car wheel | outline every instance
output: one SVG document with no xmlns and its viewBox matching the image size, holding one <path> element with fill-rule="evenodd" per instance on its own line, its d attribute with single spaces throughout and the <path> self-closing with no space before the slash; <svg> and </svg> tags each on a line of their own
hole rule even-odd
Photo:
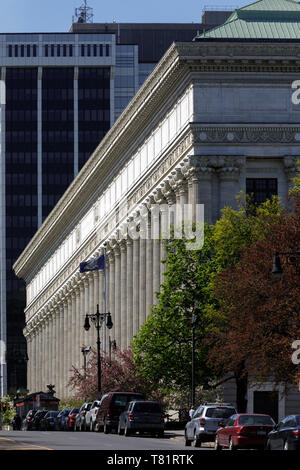
<svg viewBox="0 0 300 470">
<path fill-rule="evenodd" d="M 124 434 L 126 437 L 130 436 L 131 432 L 132 431 L 128 428 L 128 424 L 126 423 L 125 427 Z"/>
<path fill-rule="evenodd" d="M 289 446 L 288 441 L 285 441 L 284 445 L 283 450 L 289 450 Z"/>
<path fill-rule="evenodd" d="M 216 436 L 215 439 L 214 449 L 218 451 L 222 450 L 222 446 L 220 446 L 218 438 L 218 436 Z"/>
<path fill-rule="evenodd" d="M 110 433 L 110 429 L 105 420 L 104 425 L 103 429 L 104 433 L 104 434 L 108 434 Z"/>
<path fill-rule="evenodd" d="M 229 450 L 234 451 L 236 450 L 236 446 L 234 446 L 233 442 L 232 437 L 230 437 L 229 446 Z"/>
<path fill-rule="evenodd" d="M 193 444 L 194 447 L 201 447 L 201 438 L 200 440 L 199 435 L 198 437 L 195 430 Z"/>
<path fill-rule="evenodd" d="M 160 438 L 164 438 L 164 431 L 158 431 L 158 437 Z"/>
<path fill-rule="evenodd" d="M 190 447 L 191 445 L 191 439 L 190 441 L 187 437 L 186 431 L 185 434 L 185 446 L 186 446 Z"/>
<path fill-rule="evenodd" d="M 271 448 L 270 441 L 268 440 L 265 447 L 265 450 L 271 450 Z"/>
</svg>

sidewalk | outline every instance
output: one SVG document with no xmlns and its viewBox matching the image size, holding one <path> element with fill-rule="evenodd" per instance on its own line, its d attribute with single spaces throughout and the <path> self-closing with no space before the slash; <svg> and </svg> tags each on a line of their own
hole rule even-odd
<svg viewBox="0 0 300 470">
<path fill-rule="evenodd" d="M 175 440 L 185 443 L 185 431 L 183 430 L 165 430 L 165 436 L 173 440 Z M 206 442 L 201 446 L 206 447 L 214 448 L 214 442 Z"/>
</svg>

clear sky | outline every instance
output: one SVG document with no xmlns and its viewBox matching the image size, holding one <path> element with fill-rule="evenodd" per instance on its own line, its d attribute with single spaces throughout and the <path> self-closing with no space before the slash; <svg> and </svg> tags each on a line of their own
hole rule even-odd
<svg viewBox="0 0 300 470">
<path fill-rule="evenodd" d="M 94 22 L 173 22 L 177 23 L 192 22 L 201 22 L 202 11 L 205 6 L 221 8 L 226 7 L 236 8 L 254 2 L 250 0 L 152 0 L 88 0 L 88 5 L 94 8 Z M 0 33 L 11 32 L 67 32 L 71 24 L 75 9 L 83 4 L 83 0 L 1 0 Z"/>
</svg>

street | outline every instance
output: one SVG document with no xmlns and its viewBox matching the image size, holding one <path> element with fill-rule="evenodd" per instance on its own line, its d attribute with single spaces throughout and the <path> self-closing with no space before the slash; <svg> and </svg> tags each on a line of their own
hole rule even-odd
<svg viewBox="0 0 300 470">
<path fill-rule="evenodd" d="M 126 437 L 115 434 L 110 434 L 83 432 L 68 432 L 14 431 L 0 431 L 0 450 L 83 450 L 101 450 L 105 451 L 130 450 L 149 450 L 168 451 L 172 452 L 181 451 L 190 452 L 191 450 L 186 448 L 182 439 L 174 438 L 174 434 L 170 431 L 165 433 L 165 438 L 160 439 L 146 436 L 140 436 Z M 208 450 L 212 450 L 211 446 L 198 449 L 193 449 L 191 451 Z"/>
</svg>

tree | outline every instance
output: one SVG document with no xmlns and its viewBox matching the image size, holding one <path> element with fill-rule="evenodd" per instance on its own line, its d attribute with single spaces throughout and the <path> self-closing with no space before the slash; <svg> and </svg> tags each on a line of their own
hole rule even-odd
<svg viewBox="0 0 300 470">
<path fill-rule="evenodd" d="M 221 322 L 210 339 L 213 344 L 210 354 L 210 362 L 225 372 L 238 371 L 238 376 L 241 381 L 249 376 L 255 381 L 264 381 L 271 378 L 276 382 L 282 382 L 291 383 L 298 379 L 297 370 L 291 359 L 293 341 L 300 338 L 300 330 L 299 277 L 296 272 L 295 263 L 289 263 L 287 258 L 283 258 L 284 274 L 281 281 L 275 281 L 271 274 L 273 256 L 276 251 L 294 251 L 299 249 L 300 243 L 300 194 L 294 193 L 293 213 L 282 212 L 274 219 L 272 214 L 265 217 L 268 230 L 249 246 L 244 248 L 240 259 L 237 264 L 228 268 L 216 276 L 213 287 L 213 291 L 223 315 L 215 318 Z"/>
<path fill-rule="evenodd" d="M 114 357 L 111 361 L 102 355 L 101 360 L 101 382 L 102 394 L 113 391 L 131 391 L 140 392 L 151 396 L 152 387 L 152 383 L 143 381 L 137 374 L 136 368 L 133 361 L 133 355 L 130 350 L 122 351 L 117 348 L 114 353 Z M 72 375 L 69 381 L 68 386 L 75 391 L 74 398 L 79 398 L 91 401 L 95 400 L 97 396 L 97 352 L 92 348 L 89 358 L 86 369 L 83 367 L 79 369 L 73 366 L 72 371 Z"/>
<path fill-rule="evenodd" d="M 157 303 L 133 342 L 134 361 L 142 377 L 154 379 L 167 393 L 178 393 L 178 389 L 187 390 L 191 382 L 191 319 L 194 311 L 199 315 L 196 330 L 196 385 L 206 388 L 216 387 L 217 379 L 223 377 L 225 370 L 220 362 L 217 366 L 207 360 L 211 346 L 206 337 L 213 338 L 217 335 L 222 335 L 222 330 L 227 320 L 227 316 L 220 306 L 213 287 L 217 273 L 238 263 L 244 249 L 256 240 L 265 237 L 277 221 L 284 208 L 276 197 L 262 205 L 257 207 L 241 193 L 238 198 L 239 206 L 236 210 L 228 207 L 223 210 L 221 219 L 213 226 L 205 225 L 205 237 L 203 249 L 196 251 L 187 250 L 185 240 L 170 239 L 166 241 L 166 265 L 165 280 L 162 284 Z M 243 366 L 242 361 L 234 371 L 238 387 L 238 395 L 245 395 L 243 391 L 247 385 L 247 380 L 241 373 Z"/>
<path fill-rule="evenodd" d="M 238 204 L 238 209 L 233 209 L 230 207 L 225 207 L 222 211 L 222 217 L 216 222 L 213 234 L 213 241 L 215 249 L 216 260 L 221 269 L 219 271 L 226 277 L 229 268 L 239 264 L 241 257 L 246 249 L 258 240 L 262 240 L 269 236 L 273 228 L 279 221 L 285 210 L 279 198 L 275 196 L 260 205 L 254 205 L 251 195 L 246 196 L 241 192 L 237 198 Z M 230 371 L 231 373 L 228 378 L 234 378 L 236 383 L 237 391 L 237 395 L 236 399 L 239 411 L 246 411 L 247 403 L 246 397 L 248 384 L 248 376 L 245 367 L 245 359 L 237 353 L 234 367 L 228 369 L 226 361 L 219 360 L 213 360 L 212 363 L 216 374 L 220 377 Z M 220 277 L 215 276 L 210 285 L 215 302 L 210 310 L 214 327 L 210 331 L 210 345 L 214 345 L 216 337 L 221 338 L 225 332 L 224 327 L 228 324 L 231 313 L 225 308 L 219 295 L 218 288 L 214 286 Z M 216 347 L 212 346 L 213 351 L 217 351 Z M 233 301 L 229 295 L 228 302 Z M 232 290 L 235 285 L 231 285 Z M 215 354 L 211 355 L 215 359 Z"/>
<path fill-rule="evenodd" d="M 152 311 L 132 343 L 135 363 L 140 375 L 147 380 L 153 380 L 166 394 L 179 388 L 185 389 L 189 388 L 191 381 L 191 361 L 192 341 L 191 336 L 192 326 L 191 322 L 193 313 L 197 314 L 195 358 L 196 368 L 195 381 L 196 385 L 207 385 L 213 378 L 212 370 L 207 365 L 207 349 L 203 341 L 210 327 L 210 317 L 206 312 L 206 305 L 213 301 L 208 288 L 212 276 L 218 268 L 214 256 L 214 251 L 212 243 L 212 233 L 213 229 L 206 225 L 204 247 L 200 250 L 187 250 L 186 239 L 172 239 L 165 241 L 166 255 L 165 265 L 166 263 L 165 279 L 159 292 L 157 305 L 153 306 Z"/>
</svg>

